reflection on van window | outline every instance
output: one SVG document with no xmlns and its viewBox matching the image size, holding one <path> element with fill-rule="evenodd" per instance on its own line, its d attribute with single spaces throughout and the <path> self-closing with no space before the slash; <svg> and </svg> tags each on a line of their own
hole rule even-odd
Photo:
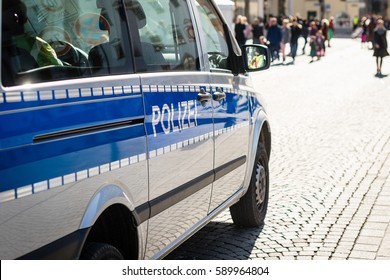
<svg viewBox="0 0 390 280">
<path fill-rule="evenodd" d="M 135 50 L 135 54 L 141 54 L 144 60 L 136 60 L 136 66 L 138 71 L 148 70 L 163 71 L 169 70 L 176 71 L 180 70 L 193 71 L 198 69 L 198 59 L 194 31 L 187 5 L 185 0 L 145 0 L 141 1 L 131 0 L 126 0 L 125 2 L 130 28 L 131 26 Z"/>
<path fill-rule="evenodd" d="M 231 70 L 228 63 L 228 58 L 229 54 L 227 41 L 226 40 L 222 21 L 218 14 L 210 3 L 209 1 L 200 0 L 196 0 L 197 9 L 200 14 L 201 19 L 202 23 L 203 32 L 206 37 L 205 39 L 208 56 L 209 64 L 211 69 L 216 69 Z"/>
<path fill-rule="evenodd" d="M 128 73 L 148 71 L 194 71 L 199 69 L 195 36 L 189 12 L 185 0 L 145 0 L 141 1 L 133 0 L 52 0 L 48 1 L 26 0 L 2 0 L 2 85 L 9 86 L 39 82 L 51 81 L 75 78 Z M 132 44 L 129 39 L 128 25 L 131 29 Z M 136 69 L 132 69 L 135 62 Z"/>
<path fill-rule="evenodd" d="M 47 1 L 25 0 L 3 0 L 2 15 L 2 83 L 6 86 L 18 85 L 28 82 L 39 82 L 91 76 L 96 75 L 128 73 L 132 71 L 130 57 L 125 49 L 129 49 L 127 40 L 128 32 L 124 24 L 125 18 L 120 16 L 121 0 L 106 1 L 98 0 L 55 0 Z"/>
</svg>

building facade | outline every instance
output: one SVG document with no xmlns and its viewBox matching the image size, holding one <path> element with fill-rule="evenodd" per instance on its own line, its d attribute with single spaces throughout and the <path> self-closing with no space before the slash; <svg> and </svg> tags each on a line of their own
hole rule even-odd
<svg viewBox="0 0 390 280">
<path fill-rule="evenodd" d="M 243 15 L 247 16 L 250 21 L 255 17 L 259 17 L 264 18 L 265 15 L 264 2 L 267 2 L 267 0 L 234 0 L 235 4 L 235 14 L 238 15 Z"/>
<path fill-rule="evenodd" d="M 390 18 L 390 0 L 365 0 L 366 8 L 365 14 L 378 14 L 383 16 L 387 18 Z"/>
<path fill-rule="evenodd" d="M 323 17 L 326 18 L 335 17 L 336 25 L 340 26 L 347 27 L 351 26 L 351 22 L 353 17 L 360 15 L 360 11 L 362 7 L 366 4 L 360 0 L 324 0 L 324 13 Z M 321 4 L 319 0 L 285 0 L 284 9 L 286 15 L 294 15 L 298 14 L 302 17 L 308 19 L 321 18 Z M 280 1 L 276 0 L 268 0 L 268 9 L 265 14 L 277 15 L 281 13 L 277 12 L 280 11 Z"/>
<path fill-rule="evenodd" d="M 324 13 L 323 17 L 326 18 L 335 17 L 336 27 L 352 27 L 352 19 L 357 16 L 360 17 L 367 14 L 379 14 L 386 18 L 390 19 L 390 0 L 314 0 L 233 0 L 235 4 L 234 15 L 246 15 L 250 21 L 256 16 L 266 18 L 271 15 L 275 16 L 282 15 L 293 15 L 300 14 L 301 17 L 310 19 L 319 18 L 321 17 L 321 6 L 320 2 L 323 2 L 324 8 L 323 9 Z"/>
</svg>

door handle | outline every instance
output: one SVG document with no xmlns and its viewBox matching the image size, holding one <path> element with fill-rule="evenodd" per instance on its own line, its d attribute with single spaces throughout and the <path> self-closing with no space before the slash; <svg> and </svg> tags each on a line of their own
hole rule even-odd
<svg viewBox="0 0 390 280">
<path fill-rule="evenodd" d="M 202 87 L 200 90 L 200 94 L 199 92 L 197 96 L 198 101 L 202 102 L 201 103 L 209 101 L 213 98 L 212 97 L 211 93 L 206 92 Z"/>
<path fill-rule="evenodd" d="M 216 101 L 220 101 L 226 98 L 226 96 L 225 92 L 224 92 L 220 90 L 221 91 L 215 92 L 214 91 L 213 98 Z"/>
</svg>

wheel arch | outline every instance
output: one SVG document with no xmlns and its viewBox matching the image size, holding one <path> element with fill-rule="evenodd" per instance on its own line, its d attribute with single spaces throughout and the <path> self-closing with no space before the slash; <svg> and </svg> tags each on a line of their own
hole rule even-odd
<svg viewBox="0 0 390 280">
<path fill-rule="evenodd" d="M 265 147 L 267 152 L 268 160 L 270 159 L 271 153 L 271 132 L 269 122 L 266 120 L 265 120 L 262 125 L 262 127 L 260 131 L 260 134 L 257 141 L 263 143 Z"/>
<path fill-rule="evenodd" d="M 250 183 L 252 173 L 258 145 L 259 142 L 263 143 L 266 149 L 268 158 L 269 160 L 271 153 L 271 131 L 269 122 L 266 114 L 264 110 L 260 110 L 257 115 L 252 118 L 253 124 L 251 131 L 249 149 L 245 177 L 243 187 L 243 196 L 247 190 Z"/>
<path fill-rule="evenodd" d="M 118 249 L 125 259 L 138 259 L 142 254 L 142 235 L 138 225 L 139 218 L 134 206 L 128 195 L 118 186 L 113 185 L 106 185 L 99 190 L 92 198 L 87 208 L 80 224 L 80 229 L 89 229 L 82 248 L 89 242 L 97 242 L 110 244 Z"/>
</svg>

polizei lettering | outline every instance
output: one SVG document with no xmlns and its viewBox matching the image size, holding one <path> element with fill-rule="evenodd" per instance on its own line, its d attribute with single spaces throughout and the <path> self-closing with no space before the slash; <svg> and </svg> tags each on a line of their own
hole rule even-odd
<svg viewBox="0 0 390 280">
<path fill-rule="evenodd" d="M 161 125 L 162 129 L 165 134 L 168 134 L 172 132 L 181 131 L 187 129 L 191 127 L 197 126 L 197 118 L 198 114 L 197 107 L 197 100 L 190 100 L 188 101 L 182 101 L 177 103 L 165 104 L 161 107 L 157 105 L 152 106 L 152 118 L 153 134 L 155 138 L 157 135 L 157 126 Z"/>
</svg>

